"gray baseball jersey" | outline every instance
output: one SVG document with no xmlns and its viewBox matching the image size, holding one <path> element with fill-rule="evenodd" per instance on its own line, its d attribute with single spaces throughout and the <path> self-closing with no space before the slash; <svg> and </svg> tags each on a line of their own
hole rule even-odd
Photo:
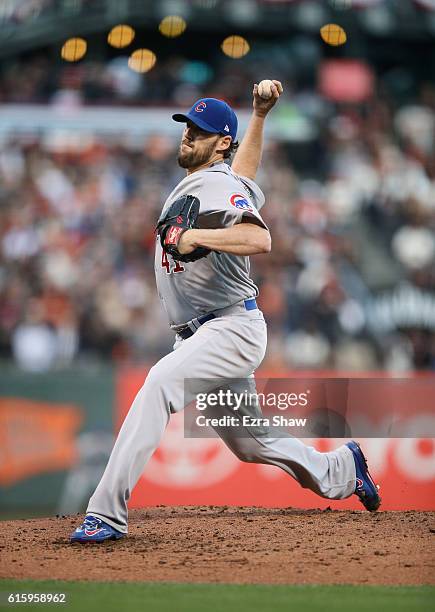
<svg viewBox="0 0 435 612">
<path fill-rule="evenodd" d="M 184 263 L 177 262 L 164 252 L 157 236 L 155 259 L 155 270 L 158 293 L 172 326 L 182 324 L 204 314 L 227 307 L 241 301 L 258 295 L 258 289 L 250 277 L 250 268 L 249 257 L 223 253 L 212 252 L 206 257 L 194 262 Z M 192 195 L 197 197 L 200 202 L 198 225 L 201 229 L 212 229 L 232 226 L 244 220 L 267 228 L 258 211 L 263 206 L 265 199 L 262 192 L 255 182 L 247 178 L 236 175 L 226 163 L 217 163 L 203 170 L 195 172 L 185 177 L 170 194 L 163 207 L 163 213 L 175 200 L 184 195 Z"/>
</svg>

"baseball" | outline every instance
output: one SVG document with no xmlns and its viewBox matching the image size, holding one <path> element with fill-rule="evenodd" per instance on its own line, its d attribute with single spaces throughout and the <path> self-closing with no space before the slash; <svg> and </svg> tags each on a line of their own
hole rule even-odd
<svg viewBox="0 0 435 612">
<path fill-rule="evenodd" d="M 261 81 L 258 86 L 258 93 L 261 97 L 265 99 L 269 99 L 272 95 L 272 92 L 271 87 L 273 86 L 273 82 L 270 80 L 265 79 Z"/>
</svg>

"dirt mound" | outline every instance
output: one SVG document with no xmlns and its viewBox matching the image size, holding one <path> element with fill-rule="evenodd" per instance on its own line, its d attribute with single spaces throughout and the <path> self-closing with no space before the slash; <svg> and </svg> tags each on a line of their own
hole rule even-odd
<svg viewBox="0 0 435 612">
<path fill-rule="evenodd" d="M 384 512 L 374 513 L 349 511 L 208 507 L 161 507 L 130 511 L 129 536 L 117 542 L 87 545 L 69 544 L 68 535 L 82 521 L 79 516 L 3 522 L 0 577 L 15 578 L 79 580 L 274 583 L 435 584 L 435 557 L 434 552 L 435 512 Z"/>
</svg>

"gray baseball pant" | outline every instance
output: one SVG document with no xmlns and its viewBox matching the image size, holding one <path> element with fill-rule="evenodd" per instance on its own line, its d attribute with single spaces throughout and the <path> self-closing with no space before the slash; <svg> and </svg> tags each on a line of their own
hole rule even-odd
<svg viewBox="0 0 435 612">
<path fill-rule="evenodd" d="M 207 322 L 199 328 L 193 336 L 176 344 L 176 350 L 164 357 L 151 368 L 143 385 L 137 394 L 120 430 L 104 473 L 98 486 L 88 504 L 87 513 L 100 518 L 121 532 L 126 533 L 128 516 L 127 502 L 147 462 L 158 446 L 169 421 L 171 412 L 178 412 L 184 409 L 184 379 L 194 376 L 198 379 L 228 379 L 250 377 L 263 360 L 267 341 L 267 329 L 262 313 L 258 310 L 247 311 L 241 306 L 224 315 Z M 303 486 L 326 498 L 343 499 L 354 493 L 356 476 L 353 456 L 350 450 L 344 445 L 331 452 L 322 453 L 295 438 L 257 437 L 250 435 L 246 437 L 223 437 L 226 444 L 243 461 L 274 465 L 281 468 Z"/>
</svg>

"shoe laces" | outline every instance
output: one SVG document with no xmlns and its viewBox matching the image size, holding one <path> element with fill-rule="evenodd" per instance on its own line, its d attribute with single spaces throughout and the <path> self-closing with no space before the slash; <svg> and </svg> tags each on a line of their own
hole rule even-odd
<svg viewBox="0 0 435 612">
<path fill-rule="evenodd" d="M 83 527 L 92 529 L 97 527 L 101 522 L 101 520 L 95 517 L 91 516 L 87 517 L 86 516 L 83 523 Z"/>
</svg>

